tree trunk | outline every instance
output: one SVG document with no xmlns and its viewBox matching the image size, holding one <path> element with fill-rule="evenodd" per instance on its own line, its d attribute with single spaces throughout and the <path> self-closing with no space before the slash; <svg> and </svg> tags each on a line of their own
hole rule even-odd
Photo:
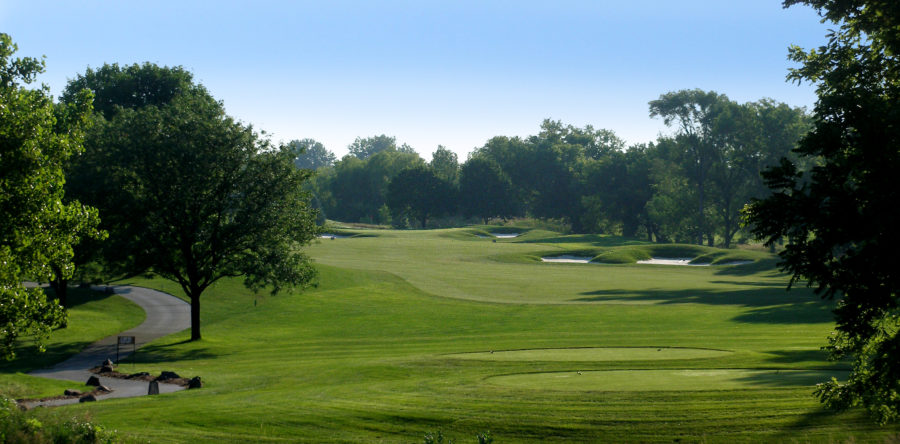
<svg viewBox="0 0 900 444">
<path fill-rule="evenodd" d="M 200 302 L 199 293 L 193 293 L 190 295 L 191 303 L 191 341 L 201 340 L 200 325 Z"/>
<path fill-rule="evenodd" d="M 50 281 L 50 285 L 53 289 L 56 295 L 56 298 L 61 306 L 65 308 L 68 308 L 67 298 L 68 280 L 56 277 L 55 277 Z"/>
</svg>

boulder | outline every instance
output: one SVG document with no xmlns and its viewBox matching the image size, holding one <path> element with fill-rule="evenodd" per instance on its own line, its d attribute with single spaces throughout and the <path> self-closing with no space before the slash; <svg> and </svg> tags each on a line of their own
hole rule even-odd
<svg viewBox="0 0 900 444">
<path fill-rule="evenodd" d="M 107 358 L 101 365 L 104 366 L 114 367 L 114 362 L 110 360 L 112 359 Z"/>
<path fill-rule="evenodd" d="M 198 376 L 191 378 L 188 383 L 188 389 L 194 389 L 201 388 L 202 386 L 201 378 Z"/>
<path fill-rule="evenodd" d="M 99 385 L 96 390 L 98 391 L 107 393 L 112 392 L 112 389 L 111 389 L 106 386 L 102 385 Z"/>
<path fill-rule="evenodd" d="M 156 381 L 151 381 L 150 383 L 149 381 L 148 391 L 148 395 L 154 395 L 159 394 L 159 383 Z"/>
<path fill-rule="evenodd" d="M 68 389 L 64 391 L 64 395 L 66 396 L 75 397 L 79 397 L 83 395 L 83 393 L 77 390 L 74 390 Z"/>
<path fill-rule="evenodd" d="M 85 396 L 84 396 L 79 399 L 79 403 L 90 402 L 95 402 L 98 400 L 95 395 L 90 394 Z"/>
<path fill-rule="evenodd" d="M 131 374 L 126 377 L 129 379 L 142 379 L 150 376 L 150 374 L 146 372 L 139 372 L 137 373 Z"/>
<path fill-rule="evenodd" d="M 91 375 L 85 384 L 87 385 L 94 386 L 100 386 L 100 381 L 98 377 L 96 376 L 92 376 Z"/>
<path fill-rule="evenodd" d="M 162 371 L 159 377 L 156 378 L 157 381 L 165 381 L 173 379 L 179 379 L 180 377 L 177 373 L 169 371 Z"/>
<path fill-rule="evenodd" d="M 99 373 L 109 373 L 114 371 L 114 369 L 112 366 L 104 365 L 100 367 Z"/>
</svg>

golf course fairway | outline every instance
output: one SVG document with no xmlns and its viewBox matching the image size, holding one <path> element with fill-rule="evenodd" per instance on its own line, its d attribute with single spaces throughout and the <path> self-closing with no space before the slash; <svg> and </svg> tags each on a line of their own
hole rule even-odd
<svg viewBox="0 0 900 444">
<path fill-rule="evenodd" d="M 252 293 L 237 279 L 220 280 L 202 295 L 202 340 L 191 342 L 189 330 L 157 340 L 136 352 L 134 364 L 122 364 L 126 372 L 169 370 L 187 377 L 202 376 L 204 388 L 170 394 L 66 406 L 56 410 L 65 415 L 88 415 L 96 423 L 142 442 L 351 442 L 422 443 L 426 434 L 438 432 L 457 443 L 477 443 L 476 435 L 489 432 L 495 443 L 543 442 L 884 442 L 897 439 L 900 428 L 875 426 L 858 408 L 840 414 L 824 410 L 812 393 L 816 382 L 846 375 L 847 363 L 828 361 L 822 348 L 833 328 L 832 301 L 821 300 L 800 283 L 787 292 L 788 277 L 776 270 L 777 258 L 763 251 L 682 246 L 661 246 L 609 236 L 570 236 L 518 226 L 516 238 L 482 238 L 491 226 L 441 230 L 340 230 L 341 238 L 318 240 L 306 250 L 320 272 L 316 284 L 302 291 Z M 636 264 L 643 257 L 707 257 L 712 267 L 680 267 Z M 105 304 L 120 304 L 113 297 L 86 304 L 68 327 L 78 330 L 82 322 L 99 323 Z M 152 276 L 118 282 L 155 288 L 184 298 L 177 285 Z M 1 375 L 17 384 L 20 397 L 33 388 L 21 365 Z M 600 258 L 589 264 L 544 263 L 539 258 L 566 255 Z M 89 343 L 90 329 L 83 336 L 55 336 L 49 350 L 62 349 L 64 340 Z M 740 260 L 752 263 L 730 266 L 715 263 Z M 33 390 L 49 390 L 35 383 Z"/>
</svg>

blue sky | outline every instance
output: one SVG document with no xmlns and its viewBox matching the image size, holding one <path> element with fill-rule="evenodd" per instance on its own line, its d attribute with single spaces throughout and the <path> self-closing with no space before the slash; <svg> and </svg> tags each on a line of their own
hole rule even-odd
<svg viewBox="0 0 900 444">
<path fill-rule="evenodd" d="M 815 96 L 813 86 L 787 83 L 787 47 L 793 43 L 806 48 L 823 45 L 827 28 L 810 7 L 781 8 L 781 0 L 481 1 L 457 0 L 435 1 L 158 1 L 148 2 L 86 0 L 80 1 L 4 0 L 0 3 L 0 31 L 10 34 L 19 47 L 18 56 L 46 56 L 47 72 L 40 78 L 57 96 L 68 80 L 90 67 L 148 62 L 186 68 L 224 104 L 228 113 L 269 133 L 275 142 L 314 137 L 341 157 L 352 139 L 385 133 L 409 144 L 427 159 L 440 143 L 457 152 L 461 159 L 493 135 L 524 136 L 536 133 L 545 117 L 579 126 L 611 129 L 630 143 L 647 142 L 670 130 L 648 114 L 647 102 L 668 91 L 697 88 L 714 90 L 742 103 L 768 97 L 796 106 L 813 107 Z"/>
</svg>

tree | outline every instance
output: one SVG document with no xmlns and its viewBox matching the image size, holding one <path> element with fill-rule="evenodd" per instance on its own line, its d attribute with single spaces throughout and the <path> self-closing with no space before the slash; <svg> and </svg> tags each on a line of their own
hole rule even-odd
<svg viewBox="0 0 900 444">
<path fill-rule="evenodd" d="M 405 169 L 398 174 L 389 182 L 386 202 L 388 206 L 395 215 L 401 215 L 405 214 L 420 221 L 421 228 L 426 228 L 428 218 L 445 214 L 453 209 L 454 198 L 452 186 L 436 176 L 433 170 L 422 166 Z"/>
<path fill-rule="evenodd" d="M 688 179 L 696 190 L 695 217 L 696 239 L 701 245 L 705 234 L 712 243 L 711 227 L 707 219 L 707 192 L 709 176 L 712 165 L 716 162 L 718 154 L 713 135 L 713 122 L 722 105 L 728 101 L 727 97 L 711 91 L 707 92 L 700 90 L 681 90 L 661 95 L 659 99 L 649 102 L 651 117 L 661 116 L 667 126 L 677 124 L 679 128 L 676 140 L 682 148 L 683 157 L 681 162 Z"/>
<path fill-rule="evenodd" d="M 396 137 L 390 137 L 383 134 L 382 135 L 365 138 L 357 137 L 348 147 L 349 154 L 354 156 L 362 160 L 365 160 L 378 153 L 384 151 L 397 151 Z M 404 144 L 404 152 L 410 152 L 411 148 Z"/>
<path fill-rule="evenodd" d="M 773 194 L 750 205 L 745 212 L 754 234 L 770 245 L 782 238 L 788 240 L 780 256 L 782 269 L 792 274 L 791 284 L 804 279 L 823 297 L 838 298 L 835 333 L 829 338 L 828 350 L 833 358 L 852 358 L 852 369 L 845 384 L 834 380 L 818 385 L 817 394 L 826 405 L 839 410 L 862 404 L 880 424 L 900 419 L 900 326 L 897 291 L 900 284 L 895 254 L 900 248 L 900 218 L 895 208 L 900 199 L 896 178 L 900 159 L 900 4 L 892 0 L 786 0 L 784 5 L 805 4 L 815 7 L 823 17 L 839 26 L 826 45 L 808 52 L 793 46 L 789 57 L 802 65 L 789 74 L 790 80 L 817 82 L 818 100 L 814 108 L 814 127 L 800 142 L 795 154 L 816 164 L 806 175 L 788 158 L 764 174 Z"/>
<path fill-rule="evenodd" d="M 465 216 L 477 216 L 486 224 L 490 218 L 498 217 L 506 219 L 519 214 L 517 202 L 510 179 L 504 174 L 495 162 L 484 156 L 476 156 L 469 159 L 462 167 L 460 171 L 459 198 L 460 209 Z"/>
<path fill-rule="evenodd" d="M 432 161 L 428 164 L 438 177 L 446 182 L 453 184 L 457 183 L 458 179 L 459 169 L 458 157 L 456 153 L 448 149 L 440 144 L 432 155 Z"/>
<path fill-rule="evenodd" d="M 152 269 L 156 273 L 179 284 L 191 301 L 191 340 L 200 340 L 200 299 L 205 289 L 221 278 L 243 276 L 246 285 L 254 291 L 269 286 L 274 294 L 284 286 L 303 286 L 312 280 L 315 271 L 300 248 L 314 238 L 315 224 L 306 193 L 300 188 L 312 173 L 293 166 L 294 152 L 290 147 L 273 148 L 250 128 L 242 125 L 226 115 L 222 106 L 201 88 L 193 88 L 162 105 L 119 110 L 98 135 L 95 150 L 107 159 L 105 174 L 113 186 L 109 191 L 120 206 L 108 208 L 107 213 L 117 224 L 114 234 L 128 253 L 128 268 L 133 271 Z"/>
<path fill-rule="evenodd" d="M 148 62 L 141 65 L 135 64 L 124 67 L 114 64 L 107 64 L 96 70 L 88 68 L 84 75 L 79 75 L 68 83 L 60 98 L 60 102 L 69 103 L 81 91 L 86 89 L 92 91 L 94 95 L 93 109 L 103 115 L 105 119 L 110 119 L 117 112 L 117 108 L 136 109 L 150 105 L 159 106 L 169 103 L 174 97 L 200 87 L 192 82 L 192 74 L 181 67 L 162 67 Z"/>
<path fill-rule="evenodd" d="M 34 335 L 39 346 L 52 330 L 65 324 L 65 312 L 60 305 L 48 300 L 40 288 L 26 289 L 22 282 L 26 277 L 49 280 L 55 272 L 68 275 L 71 271 L 72 244 L 86 236 L 99 236 L 97 211 L 77 202 L 63 203 L 64 164 L 68 158 L 81 150 L 83 131 L 90 115 L 91 95 L 83 91 L 74 96 L 72 104 L 55 107 L 46 86 L 36 89 L 26 89 L 23 84 L 31 84 L 44 69 L 44 61 L 32 58 L 11 58 L 18 48 L 9 36 L 0 32 L 0 357 L 10 359 L 15 356 L 14 346 L 19 336 Z"/>
<path fill-rule="evenodd" d="M 294 162 L 296 167 L 315 171 L 322 167 L 333 166 L 336 158 L 334 154 L 325 148 L 323 144 L 313 139 L 308 138 L 300 140 L 293 140 L 287 144 L 288 148 L 296 155 Z"/>
</svg>

